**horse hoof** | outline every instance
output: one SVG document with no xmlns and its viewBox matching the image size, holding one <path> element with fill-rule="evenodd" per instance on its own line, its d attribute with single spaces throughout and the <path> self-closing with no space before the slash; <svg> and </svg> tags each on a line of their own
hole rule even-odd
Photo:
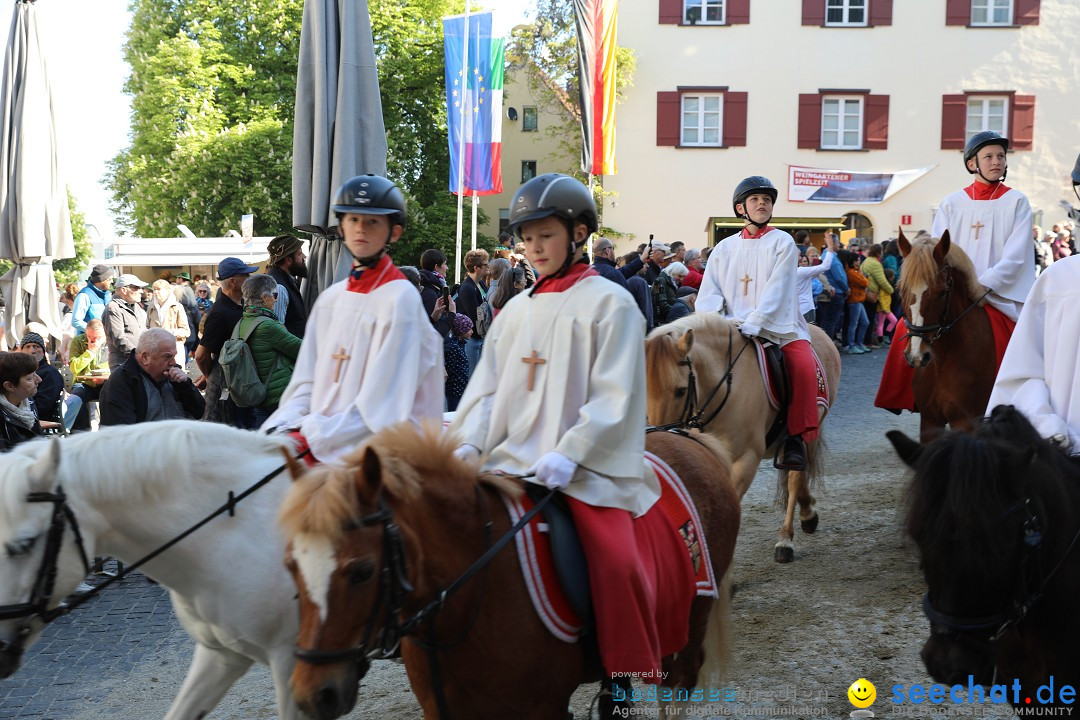
<svg viewBox="0 0 1080 720">
<path fill-rule="evenodd" d="M 777 563 L 791 563 L 794 559 L 794 549 L 789 546 L 776 546 L 775 551 L 774 558 Z"/>
<path fill-rule="evenodd" d="M 819 517 L 816 511 L 813 516 L 805 520 L 800 520 L 802 531 L 807 534 L 813 534 L 817 529 L 819 521 Z"/>
</svg>

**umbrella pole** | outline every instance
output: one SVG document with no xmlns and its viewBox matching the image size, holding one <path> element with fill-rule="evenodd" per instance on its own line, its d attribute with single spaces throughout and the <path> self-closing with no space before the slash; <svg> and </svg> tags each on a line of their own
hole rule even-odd
<svg viewBox="0 0 1080 720">
<path fill-rule="evenodd" d="M 463 229 L 463 200 L 465 173 L 464 163 L 465 149 L 465 133 L 466 111 L 469 95 L 468 89 L 469 81 L 468 67 L 469 63 L 469 57 L 470 1 L 466 0 L 464 18 L 464 48 L 462 60 L 462 77 L 464 81 L 465 102 L 461 102 L 459 130 L 460 134 L 457 152 L 458 158 L 457 209 L 456 243 L 455 284 L 459 283 L 462 264 L 461 252 Z"/>
</svg>

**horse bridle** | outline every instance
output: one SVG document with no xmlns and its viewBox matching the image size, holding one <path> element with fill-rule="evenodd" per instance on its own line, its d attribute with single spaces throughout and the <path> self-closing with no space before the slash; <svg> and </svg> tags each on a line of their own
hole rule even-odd
<svg viewBox="0 0 1080 720">
<path fill-rule="evenodd" d="M 954 286 L 953 269 L 951 265 L 946 264 L 937 273 L 946 273 L 946 281 L 945 298 L 939 322 L 935 324 L 918 326 L 905 323 L 907 333 L 903 338 L 904 342 L 910 337 L 916 337 L 931 345 L 947 333 L 969 312 L 981 303 L 992 290 L 988 289 L 981 296 L 969 305 L 950 322 L 947 318 Z M 927 337 L 930 333 L 934 333 L 932 337 Z"/>
<path fill-rule="evenodd" d="M 49 605 L 55 586 L 58 570 L 58 560 L 66 527 L 70 526 L 87 575 L 91 568 L 80 529 L 75 516 L 67 502 L 67 497 L 59 485 L 54 492 L 34 492 L 27 494 L 27 503 L 41 503 L 48 502 L 53 504 L 51 522 L 46 534 L 45 547 L 41 563 L 27 602 L 0 606 L 0 620 L 37 618 L 45 625 L 69 612 L 69 606 L 63 603 L 50 610 Z M 30 625 L 25 623 L 19 629 L 16 639 L 10 643 L 0 640 L 0 652 L 21 654 L 31 633 Z"/>
<path fill-rule="evenodd" d="M 1021 550 L 1018 591 L 1006 609 L 992 615 L 971 618 L 954 616 L 942 612 L 933 606 L 929 592 L 924 595 L 922 601 L 923 612 L 931 623 L 931 634 L 941 636 L 985 650 L 992 643 L 1023 621 L 1042 597 L 1045 589 L 1069 556 L 1080 538 L 1080 530 L 1075 534 L 1062 556 L 1049 573 L 1042 574 L 1041 553 L 1043 534 L 1038 516 L 1032 511 L 1030 498 L 1025 497 L 1007 509 L 999 518 L 1004 519 L 1017 512 L 1024 512 L 1026 516 L 1022 525 Z M 1028 583 L 1033 574 L 1036 582 Z"/>
<path fill-rule="evenodd" d="M 372 660 L 395 658 L 403 638 L 412 635 L 427 652 L 432 674 L 432 682 L 440 719 L 449 720 L 450 716 L 442 686 L 441 673 L 436 653 L 450 649 L 462 641 L 478 620 L 482 603 L 476 603 L 472 617 L 454 641 L 440 645 L 421 637 L 417 628 L 426 621 L 433 621 L 452 595 L 481 570 L 485 570 L 490 562 L 550 501 L 557 491 L 552 489 L 539 500 L 502 536 L 492 545 L 491 538 L 492 521 L 489 515 L 484 525 L 485 552 L 461 575 L 443 590 L 437 592 L 433 600 L 406 619 L 400 619 L 405 597 L 415 590 L 408 578 L 408 567 L 403 536 L 381 491 L 378 497 L 378 509 L 366 515 L 347 521 L 342 528 L 347 532 L 382 525 L 383 547 L 376 604 L 368 618 L 360 645 L 338 650 L 322 650 L 297 647 L 294 653 L 297 659 L 316 665 L 355 661 L 358 665 L 359 677 L 364 678 Z M 382 624 L 376 642 L 372 643 L 381 610 Z M 478 485 L 477 492 L 487 509 L 485 496 Z"/>
<path fill-rule="evenodd" d="M 728 364 L 725 372 L 702 403 L 698 407 L 697 379 L 689 353 L 677 364 L 687 368 L 688 378 L 683 410 L 679 421 L 665 425 L 656 426 L 659 430 L 682 429 L 693 429 L 702 430 L 717 417 L 731 397 L 734 368 L 744 351 L 752 344 L 752 340 L 748 338 L 739 352 L 732 357 L 733 333 L 729 326 L 728 331 Z M 717 407 L 705 418 L 705 411 L 721 389 L 725 387 L 725 392 Z"/>
</svg>

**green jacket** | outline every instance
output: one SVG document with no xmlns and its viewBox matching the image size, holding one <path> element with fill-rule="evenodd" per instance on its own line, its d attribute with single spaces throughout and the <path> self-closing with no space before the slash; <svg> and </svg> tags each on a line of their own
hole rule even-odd
<svg viewBox="0 0 1080 720">
<path fill-rule="evenodd" d="M 91 371 L 99 369 L 108 369 L 107 345 L 103 342 L 97 355 L 88 349 L 88 341 L 85 334 L 81 334 L 72 339 L 69 349 L 69 360 L 68 364 L 71 371 L 75 376 L 85 375 Z"/>
<path fill-rule="evenodd" d="M 260 379 L 266 381 L 277 358 L 277 366 L 267 384 L 266 400 L 259 406 L 264 409 L 276 408 L 285 389 L 290 381 L 301 344 L 301 339 L 290 333 L 278 320 L 273 310 L 262 307 L 245 307 L 242 319 L 238 324 L 241 338 L 257 316 L 265 318 L 252 333 L 248 342 Z"/>
</svg>

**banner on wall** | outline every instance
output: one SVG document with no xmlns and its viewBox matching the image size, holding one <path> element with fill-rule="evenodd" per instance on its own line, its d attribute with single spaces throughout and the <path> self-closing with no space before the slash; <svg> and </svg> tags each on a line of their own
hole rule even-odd
<svg viewBox="0 0 1080 720">
<path fill-rule="evenodd" d="M 789 165 L 788 186 L 788 201 L 793 202 L 838 203 L 849 204 L 874 204 L 883 202 L 931 171 L 937 165 L 891 173 L 882 173 L 814 168 Z"/>
</svg>

